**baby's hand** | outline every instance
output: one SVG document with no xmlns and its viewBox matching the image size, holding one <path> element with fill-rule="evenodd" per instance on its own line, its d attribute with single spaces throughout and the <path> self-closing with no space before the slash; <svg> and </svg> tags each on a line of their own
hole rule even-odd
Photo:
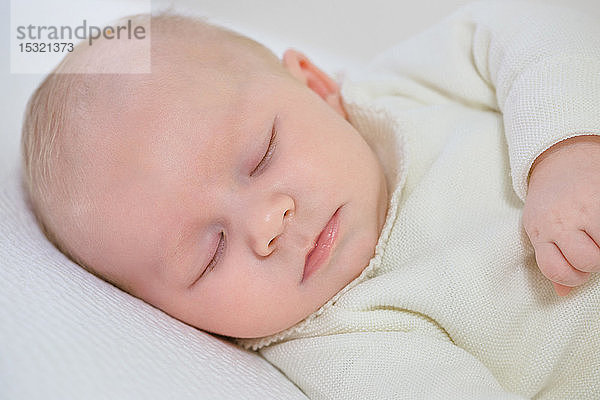
<svg viewBox="0 0 600 400">
<path fill-rule="evenodd" d="M 539 156 L 532 166 L 527 195 L 522 216 L 523 225 L 534 247 L 537 264 L 543 275 L 553 282 L 556 293 L 560 296 L 568 295 L 572 287 L 581 285 L 589 279 L 590 272 L 600 272 L 600 136 L 577 136 L 557 143 Z"/>
</svg>

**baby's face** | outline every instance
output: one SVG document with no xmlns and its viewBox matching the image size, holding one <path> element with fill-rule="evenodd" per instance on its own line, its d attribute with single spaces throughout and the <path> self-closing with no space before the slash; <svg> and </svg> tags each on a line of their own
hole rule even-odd
<svg viewBox="0 0 600 400">
<path fill-rule="evenodd" d="M 95 175 L 91 181 L 99 211 L 88 224 L 93 227 L 94 246 L 85 255 L 98 272 L 124 283 L 135 295 L 189 324 L 217 334 L 238 337 L 262 337 L 286 329 L 311 314 L 362 272 L 372 257 L 387 211 L 387 191 L 383 171 L 373 151 L 343 116 L 311 89 L 294 78 L 265 73 L 230 82 L 217 72 L 194 71 L 192 62 L 185 78 L 161 81 L 102 100 L 108 108 L 103 118 L 110 118 L 113 128 L 92 143 Z M 308 257 L 319 236 L 326 251 L 316 251 Z M 119 107 L 120 112 L 109 111 L 111 107 Z"/>
</svg>

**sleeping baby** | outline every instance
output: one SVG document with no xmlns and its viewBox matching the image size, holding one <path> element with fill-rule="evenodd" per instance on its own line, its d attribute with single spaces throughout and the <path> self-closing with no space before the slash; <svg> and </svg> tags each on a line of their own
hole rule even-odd
<svg viewBox="0 0 600 400">
<path fill-rule="evenodd" d="M 102 40 L 78 46 L 42 83 L 29 100 L 23 131 L 24 182 L 32 208 L 46 236 L 72 260 L 94 274 L 188 324 L 256 350 L 313 399 L 409 398 L 414 399 L 594 398 L 600 390 L 600 290 L 597 273 L 600 269 L 600 31 L 595 21 L 570 10 L 520 2 L 487 1 L 468 4 L 433 27 L 401 43 L 374 59 L 364 71 L 335 81 L 298 50 L 286 50 L 281 60 L 256 41 L 197 19 L 169 14 L 136 17 L 139 24 L 151 24 L 151 74 L 69 74 L 74 66 L 141 63 L 127 40 Z"/>
</svg>

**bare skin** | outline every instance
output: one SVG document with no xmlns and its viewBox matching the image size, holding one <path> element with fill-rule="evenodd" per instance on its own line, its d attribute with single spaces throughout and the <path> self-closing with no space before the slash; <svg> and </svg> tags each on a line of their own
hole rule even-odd
<svg viewBox="0 0 600 400">
<path fill-rule="evenodd" d="M 600 173 L 600 137 L 584 135 L 567 139 L 556 144 L 540 155 L 532 166 L 527 196 L 523 212 L 523 225 L 535 249 L 536 261 L 543 275 L 553 282 L 555 290 L 559 296 L 566 296 L 572 288 L 584 283 L 590 278 L 590 273 L 600 271 Z"/>
<path fill-rule="evenodd" d="M 165 66 L 164 76 L 158 66 L 150 78 L 121 76 L 120 81 L 111 83 L 114 93 L 93 103 L 96 128 L 86 136 L 84 154 L 92 159 L 87 190 L 94 194 L 95 211 L 82 217 L 89 232 L 63 232 L 79 254 L 98 273 L 128 287 L 134 295 L 189 324 L 214 333 L 241 338 L 266 336 L 290 327 L 314 312 L 362 272 L 371 259 L 387 214 L 388 194 L 382 167 L 374 152 L 346 118 L 337 84 L 299 52 L 288 49 L 282 60 L 287 76 L 258 71 L 249 79 L 225 79 L 220 70 L 200 70 L 192 58 Z M 339 232 L 326 263 L 307 279 L 303 278 L 306 257 L 318 236 L 338 209 Z M 167 79 L 176 67 L 182 79 Z"/>
</svg>

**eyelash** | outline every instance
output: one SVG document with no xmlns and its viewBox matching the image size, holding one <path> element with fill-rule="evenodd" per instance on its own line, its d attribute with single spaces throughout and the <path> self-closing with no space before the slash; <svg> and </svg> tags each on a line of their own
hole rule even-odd
<svg viewBox="0 0 600 400">
<path fill-rule="evenodd" d="M 271 159 L 275 150 L 277 143 L 276 141 L 277 137 L 277 131 L 275 127 L 275 121 L 272 128 L 270 140 L 266 151 L 263 157 L 257 166 L 253 170 L 250 174 L 251 177 L 263 170 L 265 166 Z"/>
<path fill-rule="evenodd" d="M 220 234 L 220 239 L 216 250 L 211 260 L 200 276 L 199 275 L 198 280 L 207 272 L 210 272 L 218 263 L 219 262 L 222 255 L 225 242 L 223 230 Z"/>
</svg>

